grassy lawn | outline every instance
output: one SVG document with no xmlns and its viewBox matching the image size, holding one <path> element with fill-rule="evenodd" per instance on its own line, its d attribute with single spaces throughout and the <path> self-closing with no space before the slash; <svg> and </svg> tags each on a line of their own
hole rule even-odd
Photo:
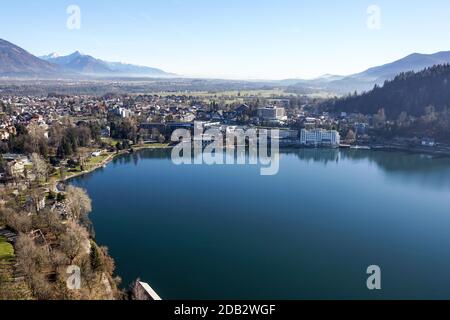
<svg viewBox="0 0 450 320">
<path fill-rule="evenodd" d="M 102 138 L 102 141 L 108 144 L 113 147 L 115 147 L 119 142 L 119 141 L 112 138 Z"/>
<path fill-rule="evenodd" d="M 85 171 L 88 171 L 96 167 L 107 159 L 111 154 L 112 153 L 105 153 L 97 157 L 91 157 L 85 161 L 84 166 Z M 66 179 L 67 179 L 82 172 L 81 170 L 81 166 L 79 165 L 73 168 L 67 168 L 66 171 L 65 175 Z M 60 170 L 58 170 L 51 176 L 57 179 L 61 178 L 60 174 Z"/>
<path fill-rule="evenodd" d="M 90 157 L 84 161 L 84 167 L 85 171 L 89 171 L 97 167 L 104 162 L 110 157 L 116 153 L 107 152 L 103 152 L 100 156 L 96 157 Z M 133 148 L 138 149 L 146 148 L 155 149 L 166 148 L 170 145 L 167 143 L 151 143 L 153 144 L 134 145 Z M 78 174 L 82 173 L 80 165 L 73 168 L 66 168 L 65 178 L 68 179 Z M 51 177 L 59 180 L 61 177 L 59 168 L 53 173 Z M 110 143 L 116 143 L 116 141 L 111 140 Z M 89 150 L 90 152 L 94 150 Z"/>
<path fill-rule="evenodd" d="M 71 169 L 70 169 L 65 172 L 65 178 L 68 179 L 73 176 L 81 172 L 80 167 L 75 168 Z M 56 179 L 58 180 L 62 179 L 61 178 L 60 170 L 57 170 L 51 177 Z"/>
<path fill-rule="evenodd" d="M 167 143 L 162 143 L 164 144 L 158 143 L 150 143 L 148 144 L 138 145 L 134 145 L 133 148 L 162 148 L 166 148 L 170 145 Z"/>
<path fill-rule="evenodd" d="M 109 156 L 109 154 L 103 154 L 97 157 L 92 157 L 87 161 L 86 161 L 85 165 L 88 166 L 88 167 L 97 165 L 106 160 Z"/>
<path fill-rule="evenodd" d="M 7 240 L 2 237 L 0 237 L 0 260 L 8 260 L 13 258 L 14 256 L 14 250 L 12 245 L 6 242 L 6 241 Z"/>
</svg>

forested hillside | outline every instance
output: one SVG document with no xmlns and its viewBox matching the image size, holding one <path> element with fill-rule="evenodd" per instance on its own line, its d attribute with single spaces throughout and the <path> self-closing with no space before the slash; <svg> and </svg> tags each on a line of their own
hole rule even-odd
<svg viewBox="0 0 450 320">
<path fill-rule="evenodd" d="M 424 116 L 428 111 L 430 106 L 433 106 L 436 112 L 445 112 L 450 105 L 450 64 L 433 66 L 417 73 L 414 72 L 402 73 L 397 76 L 392 81 L 388 81 L 381 87 L 375 86 L 373 90 L 359 95 L 356 94 L 327 102 L 325 106 L 328 110 L 363 113 L 364 114 L 376 114 L 380 109 L 384 109 L 387 118 L 396 120 L 401 114 L 416 117 Z"/>
</svg>

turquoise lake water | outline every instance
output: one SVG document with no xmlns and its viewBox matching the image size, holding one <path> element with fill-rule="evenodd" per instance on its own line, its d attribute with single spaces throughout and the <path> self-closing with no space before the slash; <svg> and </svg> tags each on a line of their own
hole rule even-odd
<svg viewBox="0 0 450 320">
<path fill-rule="evenodd" d="M 404 299 L 409 298 L 450 299 L 450 159 L 402 153 L 354 150 L 308 150 L 282 151 L 279 175 L 261 176 L 259 166 L 174 166 L 168 150 L 147 150 L 118 158 L 106 168 L 76 179 L 72 183 L 87 189 L 93 200 L 92 218 L 98 243 L 108 247 L 117 265 L 117 274 L 121 276 L 125 287 L 138 277 L 152 286 L 163 299 Z M 382 291 L 368 291 L 366 268 L 371 265 L 380 265 L 382 273 Z"/>
</svg>

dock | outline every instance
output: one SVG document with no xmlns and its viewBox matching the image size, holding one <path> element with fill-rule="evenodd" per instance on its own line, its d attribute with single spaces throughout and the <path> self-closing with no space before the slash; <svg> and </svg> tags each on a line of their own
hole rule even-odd
<svg viewBox="0 0 450 320">
<path fill-rule="evenodd" d="M 151 286 L 147 283 L 139 281 L 137 281 L 134 287 L 133 293 L 134 293 L 135 300 L 146 301 L 160 301 L 162 300 L 155 290 L 153 290 Z"/>
</svg>

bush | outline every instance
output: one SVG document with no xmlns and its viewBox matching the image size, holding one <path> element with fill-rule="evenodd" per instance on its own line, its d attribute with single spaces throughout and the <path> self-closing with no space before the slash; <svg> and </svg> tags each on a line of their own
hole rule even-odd
<svg viewBox="0 0 450 320">
<path fill-rule="evenodd" d="M 75 160 L 71 159 L 70 158 L 67 162 L 67 166 L 71 168 L 74 168 L 78 166 L 79 164 L 79 162 Z"/>
<path fill-rule="evenodd" d="M 66 196 L 64 194 L 60 193 L 58 193 L 56 197 L 56 201 L 59 202 L 61 202 L 65 200 L 66 198 Z"/>
</svg>

